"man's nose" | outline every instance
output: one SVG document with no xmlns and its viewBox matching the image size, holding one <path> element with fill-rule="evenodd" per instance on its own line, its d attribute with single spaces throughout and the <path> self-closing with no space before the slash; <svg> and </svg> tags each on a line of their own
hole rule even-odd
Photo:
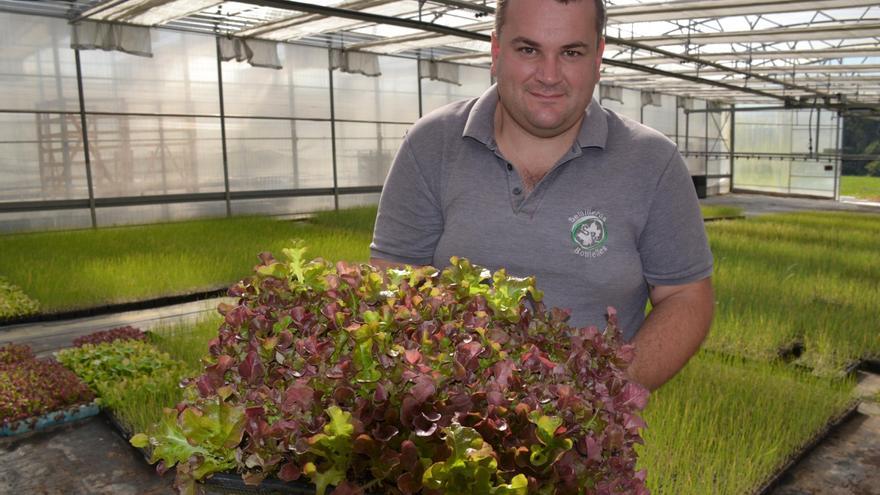
<svg viewBox="0 0 880 495">
<path fill-rule="evenodd" d="M 561 80 L 559 60 L 555 55 L 545 55 L 540 61 L 537 70 L 537 79 L 542 83 L 548 85 L 552 85 L 557 83 Z"/>
</svg>

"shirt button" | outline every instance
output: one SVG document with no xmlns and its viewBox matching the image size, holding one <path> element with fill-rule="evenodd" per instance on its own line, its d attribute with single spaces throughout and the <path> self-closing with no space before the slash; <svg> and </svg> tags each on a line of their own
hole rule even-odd
<svg viewBox="0 0 880 495">
<path fill-rule="evenodd" d="M 520 195 L 522 191 L 521 188 L 517 187 L 515 187 L 512 191 L 514 195 Z"/>
<path fill-rule="evenodd" d="M 508 163 L 507 166 L 508 171 L 512 171 L 513 169 L 513 168 L 512 164 Z"/>
</svg>

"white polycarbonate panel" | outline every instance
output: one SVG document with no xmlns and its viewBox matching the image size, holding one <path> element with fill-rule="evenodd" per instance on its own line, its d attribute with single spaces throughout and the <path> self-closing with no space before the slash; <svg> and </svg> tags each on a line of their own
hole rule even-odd
<svg viewBox="0 0 880 495">
<path fill-rule="evenodd" d="M 687 167 L 691 175 L 707 175 L 707 157 L 701 153 L 681 151 Z"/>
<path fill-rule="evenodd" d="M 792 121 L 793 111 L 759 111 L 737 112 L 736 117 L 736 139 L 735 143 L 737 152 L 788 153 L 792 151 L 792 133 L 793 125 Z"/>
<path fill-rule="evenodd" d="M 730 193 L 731 191 L 729 178 L 708 178 L 707 181 L 707 195 L 710 196 Z"/>
<path fill-rule="evenodd" d="M 601 104 L 607 108 L 636 121 L 640 121 L 640 109 L 641 101 L 640 92 L 624 89 L 622 90 L 623 103 L 613 100 L 607 99 L 601 100 Z M 594 91 L 594 98 L 599 98 L 599 90 Z"/>
<path fill-rule="evenodd" d="M 333 196 L 306 196 L 302 197 L 276 198 L 253 200 L 236 200 L 231 202 L 231 207 L 233 215 L 250 215 L 254 214 L 273 215 L 277 215 L 281 216 L 303 214 L 322 210 L 333 209 L 334 205 L 334 201 Z"/>
<path fill-rule="evenodd" d="M 144 205 L 123 207 L 97 208 L 96 213 L 97 223 L 99 227 L 119 225 L 130 225 L 217 217 L 222 217 L 226 215 L 226 207 L 225 202 L 220 201 L 216 202 L 199 202 L 158 205 Z"/>
<path fill-rule="evenodd" d="M 339 186 L 365 186 L 382 185 L 408 127 L 403 125 L 362 123 L 337 123 L 336 135 L 337 139 L 337 160 L 338 182 Z"/>
<path fill-rule="evenodd" d="M 80 115 L 73 114 L 0 113 L 0 201 L 25 201 L 88 198 L 88 193 L 80 128 Z"/>
<path fill-rule="evenodd" d="M 706 163 L 706 170 L 708 175 L 715 175 L 730 174 L 730 162 L 729 157 L 708 157 Z"/>
<path fill-rule="evenodd" d="M 379 201 L 379 194 L 369 193 L 367 194 L 362 194 L 340 195 L 339 202 L 340 208 L 349 208 L 363 206 L 368 206 L 377 205 Z"/>
<path fill-rule="evenodd" d="M 463 99 L 477 97 L 483 94 L 491 84 L 491 79 L 489 69 L 463 65 L 459 67 L 460 86 L 446 82 L 427 79 L 422 79 L 422 109 L 424 114 L 451 102 Z"/>
<path fill-rule="evenodd" d="M 734 188 L 748 190 L 779 193 L 786 193 L 790 186 L 790 162 L 786 160 L 761 158 L 737 157 L 735 163 Z"/>
<path fill-rule="evenodd" d="M 413 122 L 418 118 L 417 69 L 415 60 L 396 57 L 379 56 L 379 64 L 382 75 L 377 77 L 370 77 L 359 74 L 349 74 L 337 70 L 333 71 L 335 99 L 334 99 L 336 119 L 393 121 L 398 122 Z"/>
<path fill-rule="evenodd" d="M 152 30 L 154 56 L 150 58 L 139 57 L 119 52 L 85 51 L 81 53 L 86 111 L 95 111 L 127 113 L 219 114 L 219 93 L 217 79 L 217 58 L 215 37 L 164 30 Z"/>
<path fill-rule="evenodd" d="M 228 119 L 226 124 L 230 187 L 232 191 L 245 190 L 263 190 L 329 187 L 333 185 L 330 122 L 322 122 L 268 119 Z"/>
<path fill-rule="evenodd" d="M 676 97 L 669 95 L 660 95 L 662 107 L 650 105 L 646 105 L 643 110 L 643 123 L 671 138 L 674 138 L 676 131 L 675 111 L 676 107 Z"/>
<path fill-rule="evenodd" d="M 803 159 L 799 160 L 792 160 L 791 165 L 791 194 L 803 194 L 826 197 L 834 197 L 835 175 L 835 166 L 833 161 L 821 160 L 809 160 Z"/>
<path fill-rule="evenodd" d="M 0 233 L 12 233 L 36 231 L 80 229 L 91 227 L 91 218 L 89 209 L 75 209 L 71 210 L 47 211 L 0 213 Z"/>
<path fill-rule="evenodd" d="M 0 110 L 79 111 L 74 51 L 70 49 L 70 27 L 64 20 L 45 17 L 4 13 L 0 13 L 0 63 Z"/>
<path fill-rule="evenodd" d="M 224 191 L 223 166 L 219 119 L 213 118 L 179 117 L 155 117 L 111 115 L 93 115 L 88 117 L 92 176 L 96 197 L 112 197 Z"/>
<path fill-rule="evenodd" d="M 225 115 L 236 116 L 294 117 L 301 118 L 330 118 L 328 57 L 327 50 L 299 45 L 279 44 L 279 54 L 283 69 L 277 70 L 253 67 L 246 63 L 240 63 L 233 61 L 223 63 L 224 107 Z"/>
</svg>

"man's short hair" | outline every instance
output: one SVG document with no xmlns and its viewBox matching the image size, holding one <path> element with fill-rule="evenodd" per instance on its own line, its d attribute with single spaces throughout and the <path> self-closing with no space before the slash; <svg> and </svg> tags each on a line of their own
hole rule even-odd
<svg viewBox="0 0 880 495">
<path fill-rule="evenodd" d="M 603 35 L 604 29 L 606 22 L 606 12 L 604 0 L 594 0 L 596 15 L 595 24 L 596 22 L 597 39 L 601 39 Z M 503 25 L 508 3 L 511 0 L 497 0 L 496 7 L 494 29 L 497 37 L 499 36 Z M 560 3 L 567 4 L 580 0 L 554 0 Z"/>
</svg>

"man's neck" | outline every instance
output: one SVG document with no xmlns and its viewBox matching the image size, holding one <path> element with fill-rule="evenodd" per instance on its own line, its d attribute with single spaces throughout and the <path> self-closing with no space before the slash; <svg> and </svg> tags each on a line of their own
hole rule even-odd
<svg viewBox="0 0 880 495">
<path fill-rule="evenodd" d="M 551 137 L 539 137 L 527 131 L 521 126 L 507 113 L 500 102 L 496 106 L 494 117 L 494 138 L 502 154 L 517 170 L 527 190 L 531 191 L 534 187 L 554 166 L 573 144 L 578 134 L 583 121 L 583 117 L 562 133 Z"/>
</svg>

